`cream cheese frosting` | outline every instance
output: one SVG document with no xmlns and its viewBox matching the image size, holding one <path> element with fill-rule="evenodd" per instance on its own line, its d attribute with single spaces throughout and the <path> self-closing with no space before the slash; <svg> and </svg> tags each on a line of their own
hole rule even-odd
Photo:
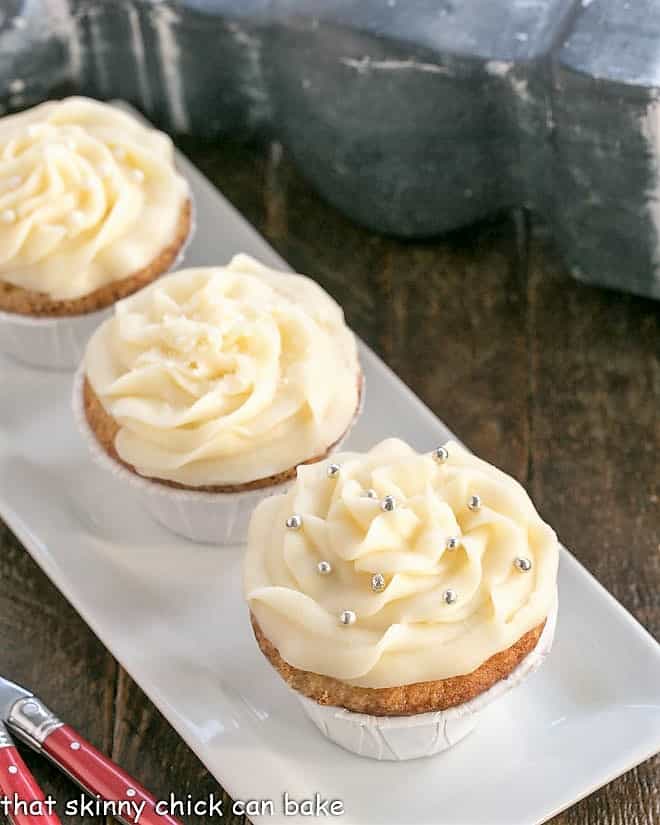
<svg viewBox="0 0 660 825">
<path fill-rule="evenodd" d="M 401 440 L 387 439 L 365 454 L 345 453 L 332 457 L 339 470 L 326 463 L 299 467 L 296 482 L 286 494 L 263 500 L 253 514 L 244 564 L 244 594 L 261 629 L 289 665 L 367 688 L 386 688 L 468 674 L 544 621 L 555 607 L 559 544 L 553 530 L 540 518 L 524 489 L 514 479 L 452 442 L 446 444 L 447 458 L 418 453 Z"/>
<path fill-rule="evenodd" d="M 268 478 L 293 468 L 302 461 L 322 456 L 349 428 L 359 406 L 360 374 L 355 338 L 345 324 L 342 310 L 318 284 L 303 276 L 275 271 L 242 254 L 223 267 L 187 269 L 159 279 L 147 288 L 116 304 L 114 317 L 102 324 L 91 338 L 85 358 L 85 374 L 104 408 L 121 425 L 114 444 L 121 459 L 145 476 L 172 481 L 188 486 L 237 485 Z"/>
<path fill-rule="evenodd" d="M 77 299 L 107 284 L 129 276 L 150 264 L 174 238 L 188 194 L 187 181 L 174 169 L 172 141 L 161 132 L 145 127 L 135 118 L 107 104 L 78 96 L 60 101 L 44 103 L 29 110 L 0 119 L 0 279 L 18 287 L 47 294 L 54 300 Z"/>
</svg>

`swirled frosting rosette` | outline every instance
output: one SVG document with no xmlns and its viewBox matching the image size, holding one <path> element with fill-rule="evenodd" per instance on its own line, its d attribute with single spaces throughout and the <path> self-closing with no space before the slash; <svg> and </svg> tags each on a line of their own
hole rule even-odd
<svg viewBox="0 0 660 825">
<path fill-rule="evenodd" d="M 555 532 L 541 520 L 523 488 L 510 477 L 451 442 L 446 447 L 447 460 L 419 454 L 397 439 L 385 440 L 366 454 L 338 454 L 329 472 L 327 463 L 299 468 L 297 481 L 287 494 L 263 502 L 253 515 L 245 564 L 245 594 L 259 627 L 288 665 L 365 688 L 386 688 L 468 674 L 546 620 L 556 600 L 558 548 Z"/>
<path fill-rule="evenodd" d="M 85 427 L 117 462 L 166 492 L 160 521 L 169 517 L 168 502 L 174 500 L 177 486 L 209 503 L 208 518 L 184 513 L 181 519 L 193 526 L 180 532 L 197 532 L 208 521 L 203 540 L 216 540 L 219 496 L 227 503 L 230 494 L 253 495 L 249 502 L 242 501 L 241 530 L 229 530 L 233 539 L 244 534 L 254 496 L 278 490 L 294 476 L 297 464 L 323 459 L 347 433 L 359 411 L 362 381 L 355 338 L 345 324 L 342 311 L 324 290 L 307 277 L 274 271 L 241 254 L 227 266 L 183 270 L 167 276 L 116 305 L 114 316 L 97 329 L 89 343 L 80 376 L 83 383 L 74 393 L 74 406 L 84 404 Z"/>
<path fill-rule="evenodd" d="M 176 235 L 188 194 L 188 185 L 174 167 L 172 141 L 162 133 L 144 126 L 135 118 L 114 107 L 85 98 L 71 98 L 43 104 L 26 111 L 0 119 L 0 281 L 62 301 L 80 298 L 106 285 L 136 273 L 153 261 Z"/>
<path fill-rule="evenodd" d="M 255 636 L 262 651 L 298 697 L 305 712 L 325 736 L 357 754 L 379 759 L 398 760 L 431 755 L 452 746 L 474 728 L 481 709 L 517 684 L 541 664 L 551 647 L 556 618 L 558 545 L 554 531 L 542 521 L 522 487 L 510 477 L 451 442 L 429 454 L 419 454 L 401 440 L 388 439 L 365 454 L 343 453 L 317 465 L 299 467 L 296 482 L 287 493 L 263 501 L 252 515 L 244 564 L 244 594 L 249 604 Z"/>
<path fill-rule="evenodd" d="M 116 107 L 86 98 L 75 97 L 46 103 L 0 119 L 0 351 L 33 365 L 52 368 L 74 368 L 79 362 L 90 334 L 98 325 L 112 303 L 135 292 L 169 269 L 180 258 L 192 228 L 192 206 L 187 181 L 175 170 L 172 140 Z"/>
</svg>

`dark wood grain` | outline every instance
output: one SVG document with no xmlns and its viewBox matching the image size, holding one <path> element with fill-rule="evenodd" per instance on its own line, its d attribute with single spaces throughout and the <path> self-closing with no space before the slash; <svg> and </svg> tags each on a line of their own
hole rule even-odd
<svg viewBox="0 0 660 825">
<path fill-rule="evenodd" d="M 528 284 L 529 308 L 531 462 L 529 483 L 534 500 L 575 555 L 656 638 L 660 638 L 660 542 L 659 523 L 660 463 L 660 327 L 657 303 L 576 284 L 566 276 L 543 236 L 532 238 Z M 654 825 L 660 821 L 660 756 L 636 768 L 556 819 L 557 824 L 606 823 L 610 825 Z"/>
<path fill-rule="evenodd" d="M 118 670 L 116 663 L 80 618 L 32 560 L 7 528 L 0 521 L 0 673 L 35 690 L 55 712 L 85 734 L 86 738 L 106 753 L 112 746 L 114 708 Z M 26 748 L 20 748 L 25 760 L 46 794 L 51 794 L 58 802 L 78 796 L 78 791 L 58 770 Z M 98 825 L 103 819 L 83 816 L 74 820 L 83 825 Z M 63 817 L 64 823 L 73 821 Z"/>
<path fill-rule="evenodd" d="M 585 565 L 657 638 L 660 634 L 660 539 L 658 533 L 660 426 L 659 308 L 650 302 L 579 285 L 567 276 L 542 231 L 530 232 L 523 213 L 512 213 L 437 241 L 406 243 L 378 236 L 353 225 L 321 201 L 293 169 L 277 143 L 263 148 L 230 144 L 220 147 L 183 141 L 182 147 L 293 266 L 317 279 L 343 304 L 350 324 L 470 447 L 528 484 L 541 511 Z M 188 748 L 41 573 L 8 530 L 0 534 L 0 630 L 0 670 L 32 686 L 63 715 L 159 795 L 202 796 L 222 791 Z M 651 825 L 660 821 L 660 762 L 656 758 L 635 769 L 554 819 L 555 825 Z M 30 764 L 46 789 L 65 796 L 76 791 L 41 759 L 30 758 Z M 207 825 L 208 817 L 190 817 L 190 825 Z M 224 821 L 236 825 L 242 820 L 225 815 Z"/>
</svg>

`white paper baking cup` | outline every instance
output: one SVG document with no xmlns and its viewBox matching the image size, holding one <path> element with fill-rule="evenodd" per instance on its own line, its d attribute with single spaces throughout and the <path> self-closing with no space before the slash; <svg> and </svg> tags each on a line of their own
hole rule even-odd
<svg viewBox="0 0 660 825">
<path fill-rule="evenodd" d="M 82 359 L 89 338 L 98 325 L 112 315 L 114 303 L 100 310 L 77 315 L 56 317 L 32 316 L 0 311 L 0 352 L 32 366 L 53 370 L 75 370 Z M 177 268 L 182 261 L 196 228 L 196 212 L 194 202 L 191 195 L 190 231 L 169 268 L 158 276 L 159 277 Z"/>
<path fill-rule="evenodd" d="M 322 705 L 296 692 L 305 712 L 322 734 L 343 748 L 359 755 L 379 760 L 398 761 L 430 756 L 448 749 L 468 735 L 477 725 L 479 714 L 485 707 L 519 684 L 540 666 L 550 651 L 555 633 L 557 607 L 555 603 L 536 646 L 508 677 L 499 681 L 487 691 L 465 703 L 444 711 L 426 713 L 410 716 L 377 716 L 352 712 L 342 708 Z"/>
<path fill-rule="evenodd" d="M 196 542 L 223 545 L 242 543 L 246 541 L 250 517 L 258 503 L 269 496 L 283 494 L 295 479 L 291 479 L 271 486 L 235 493 L 217 493 L 173 488 L 140 476 L 126 468 L 108 455 L 96 438 L 87 421 L 83 401 L 84 370 L 82 363 L 76 373 L 73 384 L 72 406 L 75 420 L 96 464 L 111 472 L 120 482 L 130 485 L 146 511 L 159 523 L 175 533 Z M 340 446 L 350 432 L 350 428 L 336 446 Z M 362 404 L 353 420 L 359 416 Z"/>
<path fill-rule="evenodd" d="M 109 316 L 112 310 L 111 306 L 98 311 L 74 316 L 48 317 L 27 316 L 15 313 L 0 312 L 0 352 L 32 366 L 56 370 L 73 370 L 79 364 L 90 336 L 97 326 Z"/>
<path fill-rule="evenodd" d="M 109 472 L 120 482 L 130 486 L 144 508 L 153 519 L 173 532 L 195 542 L 225 545 L 245 542 L 250 517 L 257 504 L 266 497 L 285 492 L 291 481 L 253 490 L 234 493 L 217 493 L 173 488 L 140 476 L 126 468 L 108 455 L 96 438 L 87 421 L 84 410 L 83 395 L 84 369 L 80 366 L 74 380 L 72 403 L 75 420 L 95 463 Z"/>
</svg>

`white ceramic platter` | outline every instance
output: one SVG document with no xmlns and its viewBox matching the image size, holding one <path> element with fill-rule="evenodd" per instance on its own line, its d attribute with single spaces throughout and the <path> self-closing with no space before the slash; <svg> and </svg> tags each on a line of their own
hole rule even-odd
<svg viewBox="0 0 660 825">
<path fill-rule="evenodd" d="M 660 645 L 565 551 L 561 552 L 560 613 L 555 647 L 546 665 L 519 688 L 486 710 L 477 731 L 455 748 L 437 757 L 405 763 L 377 763 L 349 754 L 322 738 L 255 647 L 240 594 L 240 547 L 217 551 L 180 540 L 153 523 L 137 506 L 129 491 L 92 464 L 70 417 L 71 375 L 64 373 L 42 372 L 0 359 L 0 512 L 30 553 L 224 787 L 235 799 L 273 799 L 276 813 L 262 820 L 274 823 L 297 821 L 279 811 L 283 791 L 296 798 L 324 797 L 343 800 L 345 825 L 480 825 L 530 825 L 541 822 L 660 750 Z M 365 346 L 360 349 L 367 387 L 365 412 L 350 438 L 350 447 L 365 448 L 393 433 L 426 451 L 449 436 L 447 429 Z M 234 252 L 245 251 L 274 266 L 284 263 L 202 175 L 180 156 L 179 164 L 191 182 L 197 204 L 197 233 L 186 258 L 186 265 L 225 263 Z"/>
</svg>

